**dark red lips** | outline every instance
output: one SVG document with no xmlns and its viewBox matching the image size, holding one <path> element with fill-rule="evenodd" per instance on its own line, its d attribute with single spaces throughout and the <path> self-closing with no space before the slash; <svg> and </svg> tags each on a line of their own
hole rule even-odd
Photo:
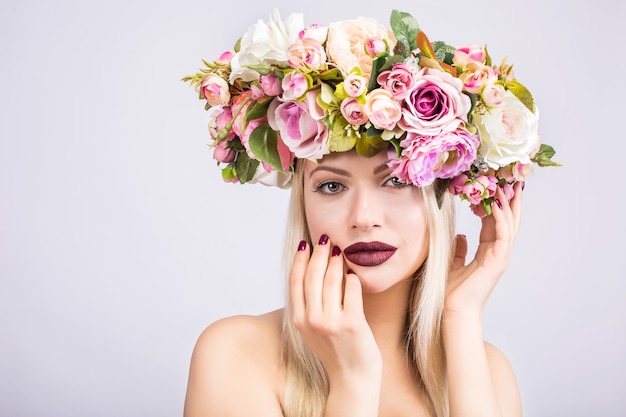
<svg viewBox="0 0 626 417">
<path fill-rule="evenodd" d="M 394 255 L 397 249 L 396 247 L 380 242 L 373 241 L 375 242 L 357 242 L 345 248 L 344 253 L 345 258 L 352 263 L 361 266 L 366 266 L 368 267 L 381 265 Z"/>
</svg>

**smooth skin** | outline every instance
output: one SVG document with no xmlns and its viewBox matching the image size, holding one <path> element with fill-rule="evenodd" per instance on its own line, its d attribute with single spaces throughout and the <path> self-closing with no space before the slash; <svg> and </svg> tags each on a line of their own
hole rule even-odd
<svg viewBox="0 0 626 417">
<path fill-rule="evenodd" d="M 385 154 L 366 159 L 349 152 L 325 158 L 319 165 L 342 169 L 313 171 L 318 165 L 306 161 L 305 170 L 305 205 L 310 233 L 316 240 L 315 247 L 297 251 L 290 277 L 293 321 L 306 342 L 321 360 L 329 376 L 330 390 L 325 415 L 353 417 L 368 416 L 433 416 L 426 396 L 419 384 L 415 370 L 406 360 L 403 342 L 404 321 L 412 273 L 425 257 L 423 209 L 414 187 L 401 185 L 379 166 L 385 162 Z M 464 236 L 457 236 L 455 259 L 449 275 L 443 331 L 448 367 L 450 417 L 469 416 L 521 416 L 521 404 L 516 380 L 509 362 L 499 350 L 483 341 L 482 314 L 488 298 L 505 269 L 520 224 L 522 187 L 517 183 L 513 200 L 509 204 L 502 191 L 498 190 L 492 216 L 483 220 L 476 256 L 467 264 L 467 242 Z M 200 336 L 192 357 L 185 407 L 185 417 L 211 416 L 215 417 L 282 416 L 281 407 L 284 378 L 280 357 L 280 335 L 283 309 L 260 316 L 237 316 L 214 322 Z M 379 267 L 365 267 L 349 264 L 341 250 L 355 241 L 383 241 L 399 248 L 393 257 Z M 415 217 L 401 222 L 394 210 L 418 212 Z"/>
</svg>

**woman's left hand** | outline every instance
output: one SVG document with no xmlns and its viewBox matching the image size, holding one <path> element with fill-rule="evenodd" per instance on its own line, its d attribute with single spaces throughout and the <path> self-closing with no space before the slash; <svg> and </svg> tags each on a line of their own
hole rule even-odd
<svg viewBox="0 0 626 417">
<path fill-rule="evenodd" d="M 466 258 L 468 247 L 466 238 L 462 235 L 456 236 L 456 248 L 453 261 L 449 272 L 445 303 L 446 318 L 459 314 L 477 314 L 481 315 L 488 298 L 508 264 L 510 254 L 521 223 L 522 183 L 518 182 L 514 187 L 514 196 L 510 202 L 506 199 L 504 192 L 498 187 L 492 207 L 492 214 L 483 218 L 479 244 L 473 260 L 466 266 Z"/>
</svg>

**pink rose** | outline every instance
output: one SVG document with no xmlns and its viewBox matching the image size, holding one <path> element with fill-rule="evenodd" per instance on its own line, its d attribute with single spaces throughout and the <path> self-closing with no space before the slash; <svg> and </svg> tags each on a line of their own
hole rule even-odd
<svg viewBox="0 0 626 417">
<path fill-rule="evenodd" d="M 229 86 L 225 79 L 214 73 L 208 73 L 203 79 L 200 87 L 200 91 L 203 97 L 210 106 L 215 106 L 228 104 L 231 96 L 229 90 Z"/>
<path fill-rule="evenodd" d="M 221 141 L 222 140 L 231 140 L 235 137 L 235 133 L 232 128 L 227 132 L 223 131 L 233 118 L 231 108 L 228 106 L 214 106 L 209 109 L 209 132 L 211 137 L 215 140 Z M 225 137 L 219 137 L 223 135 Z"/>
<path fill-rule="evenodd" d="M 466 174 L 461 174 L 453 178 L 449 185 L 449 190 L 452 194 L 457 195 L 461 195 L 462 193 L 463 188 L 465 184 L 469 179 L 468 175 Z"/>
<path fill-rule="evenodd" d="M 213 156 L 215 160 L 221 163 L 228 163 L 234 160 L 236 153 L 234 150 L 228 147 L 228 141 L 222 141 L 217 143 L 213 150 Z"/>
<path fill-rule="evenodd" d="M 224 65 L 228 65 L 233 57 L 233 53 L 230 51 L 224 51 L 218 58 L 215 62 L 217 64 Z"/>
<path fill-rule="evenodd" d="M 308 73 L 312 71 L 324 69 L 326 62 L 326 54 L 321 43 L 314 39 L 310 38 L 304 38 L 290 45 L 288 49 L 288 62 L 291 67 L 304 73 Z"/>
<path fill-rule="evenodd" d="M 467 123 L 467 115 L 471 107 L 471 99 L 462 92 L 463 84 L 460 80 L 445 72 L 429 68 L 422 68 L 416 77 L 414 88 L 409 93 L 404 100 L 401 119 L 397 124 L 404 130 L 424 135 L 436 135 L 444 131 L 454 131 L 463 123 Z"/>
<path fill-rule="evenodd" d="M 329 25 L 328 36 L 326 43 L 326 52 L 330 60 L 334 62 L 344 75 L 350 74 L 355 67 L 360 69 L 364 77 L 369 79 L 371 72 L 373 59 L 368 53 L 365 46 L 368 40 L 372 38 L 378 38 L 386 40 L 390 50 L 393 50 L 397 42 L 393 33 L 375 19 L 361 17 L 354 20 L 341 21 Z"/>
<path fill-rule="evenodd" d="M 471 62 L 480 63 L 484 63 L 486 56 L 485 47 L 478 45 L 473 44 L 457 49 L 453 54 L 453 60 L 454 64 L 463 68 Z"/>
<path fill-rule="evenodd" d="M 325 116 L 324 110 L 317 103 L 318 90 L 314 90 L 307 93 L 305 99 L 299 102 L 274 99 L 268 109 L 268 122 L 273 129 L 278 131 L 282 140 L 297 158 L 320 159 L 329 152 L 328 145 L 328 130 L 323 120 Z"/>
<path fill-rule="evenodd" d="M 275 73 L 270 73 L 266 75 L 261 75 L 258 80 L 260 88 L 262 89 L 265 95 L 270 96 L 276 96 L 281 94 L 282 90 L 281 83 Z"/>
<path fill-rule="evenodd" d="M 233 115 L 237 115 L 232 125 L 234 133 L 241 138 L 242 137 L 246 127 L 246 123 L 245 116 L 249 108 L 253 101 L 251 100 L 254 96 L 252 90 L 249 90 L 244 93 L 235 96 L 231 103 L 231 111 Z"/>
<path fill-rule="evenodd" d="M 282 99 L 285 101 L 289 101 L 296 100 L 303 96 L 307 91 L 309 87 L 309 82 L 306 76 L 296 71 L 291 71 L 286 73 L 282 81 L 282 86 L 283 92 Z"/>
<path fill-rule="evenodd" d="M 504 87 L 499 84 L 488 84 L 484 86 L 481 94 L 482 100 L 488 107 L 493 107 L 501 105 L 504 99 L 505 91 Z"/>
<path fill-rule="evenodd" d="M 468 200 L 470 204 L 477 205 L 484 199 L 487 198 L 487 192 L 484 184 L 479 181 L 468 181 L 464 186 L 462 190 L 462 194 L 464 198 Z"/>
<path fill-rule="evenodd" d="M 368 80 L 364 77 L 360 76 L 356 74 L 350 74 L 345 77 L 343 84 L 346 94 L 350 97 L 358 97 L 362 95 L 366 92 L 368 84 Z"/>
<path fill-rule="evenodd" d="M 389 91 L 382 89 L 375 89 L 366 95 L 366 102 L 363 108 L 364 112 L 370 121 L 377 129 L 388 130 L 393 130 L 400 119 L 402 115 L 400 104 L 394 99 Z"/>
<path fill-rule="evenodd" d="M 368 120 L 367 116 L 363 111 L 362 107 L 355 98 L 349 98 L 342 101 L 340 106 L 340 110 L 343 116 L 350 125 L 359 126 L 365 124 Z"/>
<path fill-rule="evenodd" d="M 485 196 L 482 198 L 487 198 L 495 196 L 496 191 L 498 186 L 498 180 L 495 176 L 489 175 L 481 175 L 476 177 L 476 181 L 483 185 L 485 192 Z"/>
<path fill-rule="evenodd" d="M 387 51 L 387 46 L 385 42 L 381 38 L 377 37 L 370 37 L 365 43 L 365 48 L 368 55 L 372 57 L 375 57 Z"/>
<path fill-rule="evenodd" d="M 436 178 L 453 178 L 470 168 L 476 156 L 476 151 L 479 144 L 478 137 L 462 129 L 452 132 L 444 132 L 435 136 L 423 136 L 409 132 L 404 140 L 399 144 L 403 148 L 400 158 L 395 158 L 389 161 L 388 166 L 393 169 L 393 175 L 408 181 L 417 186 L 425 186 L 431 184 Z"/>
<path fill-rule="evenodd" d="M 311 24 L 306 28 L 301 31 L 298 38 L 303 39 L 308 38 L 316 40 L 319 44 L 323 44 L 326 40 L 328 31 L 328 27 L 321 24 Z"/>
<path fill-rule="evenodd" d="M 379 74 L 377 78 L 378 84 L 384 89 L 390 91 L 395 99 L 399 101 L 403 100 L 408 94 L 413 87 L 415 78 L 413 73 L 410 67 L 403 63 L 398 63 L 393 66 L 391 70 L 384 71 Z"/>
<path fill-rule="evenodd" d="M 464 72 L 459 77 L 463 83 L 466 91 L 476 94 L 480 93 L 480 92 L 485 85 L 492 84 L 497 81 L 497 76 L 492 67 L 475 62 L 471 62 L 467 64 Z"/>
</svg>

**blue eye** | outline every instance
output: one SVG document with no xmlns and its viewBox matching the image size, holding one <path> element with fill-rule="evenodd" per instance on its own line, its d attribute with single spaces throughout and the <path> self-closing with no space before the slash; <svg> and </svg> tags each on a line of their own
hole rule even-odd
<svg viewBox="0 0 626 417">
<path fill-rule="evenodd" d="M 316 192 L 320 192 L 323 194 L 335 194 L 340 192 L 344 190 L 345 188 L 341 183 L 333 181 L 327 181 L 329 182 L 324 182 L 318 185 L 317 185 L 315 190 Z"/>
</svg>

